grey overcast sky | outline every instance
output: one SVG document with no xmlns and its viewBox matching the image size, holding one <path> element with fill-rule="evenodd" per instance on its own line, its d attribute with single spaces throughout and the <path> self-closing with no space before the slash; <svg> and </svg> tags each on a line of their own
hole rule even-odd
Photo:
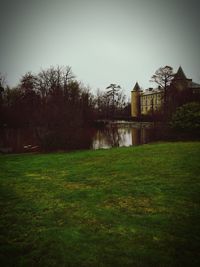
<svg viewBox="0 0 200 267">
<path fill-rule="evenodd" d="M 1 17 L 0 22 L 0 72 L 7 74 L 7 83 L 12 86 L 17 85 L 19 78 L 29 70 L 36 74 L 43 68 L 47 68 L 52 65 L 70 65 L 78 80 L 91 87 L 94 91 L 98 88 L 103 89 L 111 83 L 116 83 L 122 85 L 128 97 L 136 81 L 144 88 L 154 86 L 149 81 L 154 72 L 161 66 L 170 65 L 176 71 L 180 64 L 187 76 L 200 83 L 200 4 L 200 0 L 0 0 Z"/>
</svg>

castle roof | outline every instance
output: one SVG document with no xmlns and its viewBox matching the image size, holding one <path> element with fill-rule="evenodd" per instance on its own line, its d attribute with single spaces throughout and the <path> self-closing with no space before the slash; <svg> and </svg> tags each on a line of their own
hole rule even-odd
<svg viewBox="0 0 200 267">
<path fill-rule="evenodd" d="M 174 79 L 177 80 L 187 80 L 187 78 L 181 66 L 180 66 L 177 72 L 174 76 Z"/>
<path fill-rule="evenodd" d="M 156 94 L 163 93 L 163 89 L 159 87 L 157 88 L 149 88 L 142 92 L 142 94 L 143 96 Z"/>
<path fill-rule="evenodd" d="M 133 91 L 141 91 L 141 89 L 137 81 L 133 89 Z"/>
<path fill-rule="evenodd" d="M 200 89 L 200 84 L 190 81 L 188 83 L 188 87 L 192 89 Z"/>
</svg>

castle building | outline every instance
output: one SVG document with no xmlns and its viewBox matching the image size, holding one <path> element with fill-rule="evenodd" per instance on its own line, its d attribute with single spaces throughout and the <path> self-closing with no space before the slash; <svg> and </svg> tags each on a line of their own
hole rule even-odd
<svg viewBox="0 0 200 267">
<path fill-rule="evenodd" d="M 137 81 L 131 93 L 131 116 L 137 118 L 141 116 L 139 115 L 146 115 L 154 113 L 152 112 L 161 111 L 162 109 L 163 103 L 164 93 L 163 89 L 159 86 L 156 88 L 149 88 L 143 91 L 140 87 Z M 172 90 L 176 90 L 181 93 L 182 93 L 187 90 L 191 90 L 190 91 L 193 95 L 197 94 L 199 99 L 200 93 L 200 84 L 195 83 L 190 79 L 187 78 L 181 67 L 180 66 L 172 81 L 171 82 L 170 86 Z"/>
</svg>

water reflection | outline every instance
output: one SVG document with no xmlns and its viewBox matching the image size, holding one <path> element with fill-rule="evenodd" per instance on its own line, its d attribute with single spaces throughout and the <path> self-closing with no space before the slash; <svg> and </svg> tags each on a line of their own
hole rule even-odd
<svg viewBox="0 0 200 267">
<path fill-rule="evenodd" d="M 126 144 L 126 132 L 125 130 L 121 128 L 121 129 L 116 126 L 109 126 L 111 127 L 106 127 L 103 129 L 97 130 L 97 131 L 93 139 L 93 149 L 106 148 L 113 147 L 117 147 L 122 146 L 125 142 Z"/>
<path fill-rule="evenodd" d="M 51 145 L 55 143 L 59 145 L 52 148 L 55 150 L 86 149 L 95 149 L 115 147 L 126 146 L 133 146 L 142 144 L 147 143 L 151 141 L 158 140 L 158 131 L 151 125 L 133 124 L 123 123 L 119 124 L 115 123 L 111 123 L 108 125 L 100 129 L 78 129 L 72 134 L 66 133 L 62 131 L 56 133 L 56 143 L 53 135 L 44 136 L 42 140 L 41 137 L 42 135 L 38 131 L 27 129 L 6 129 L 0 130 L 0 152 L 6 153 L 13 152 L 17 153 L 24 152 L 45 151 L 44 146 L 44 142 L 46 142 L 46 151 L 48 151 Z M 62 143 L 63 139 L 66 143 Z"/>
<path fill-rule="evenodd" d="M 31 129 L 27 129 L 17 128 L 15 129 L 0 129 L 0 152 L 5 153 L 19 153 L 29 151 L 34 151 L 38 150 L 38 138 L 36 134 L 36 132 Z"/>
<path fill-rule="evenodd" d="M 97 131 L 93 139 L 93 149 L 108 148 L 112 147 L 129 146 L 133 146 L 142 144 L 147 143 L 156 139 L 155 132 L 153 128 L 148 126 L 149 127 L 137 127 L 129 125 L 120 126 L 114 125 L 109 125 L 103 129 L 97 130 Z"/>
<path fill-rule="evenodd" d="M 148 143 L 157 140 L 157 136 L 155 128 L 151 127 L 147 127 L 137 128 L 132 127 L 131 129 L 132 141 L 132 145 L 138 145 Z"/>
</svg>

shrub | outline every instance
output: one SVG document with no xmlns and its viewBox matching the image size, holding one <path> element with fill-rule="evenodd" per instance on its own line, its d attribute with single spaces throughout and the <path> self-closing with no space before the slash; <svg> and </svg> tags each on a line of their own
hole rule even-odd
<svg viewBox="0 0 200 267">
<path fill-rule="evenodd" d="M 193 132 L 200 132 L 200 103 L 192 102 L 191 103 L 185 104 L 177 109 L 175 113 L 172 117 L 170 125 L 175 129 L 180 130 L 188 131 Z"/>
</svg>

